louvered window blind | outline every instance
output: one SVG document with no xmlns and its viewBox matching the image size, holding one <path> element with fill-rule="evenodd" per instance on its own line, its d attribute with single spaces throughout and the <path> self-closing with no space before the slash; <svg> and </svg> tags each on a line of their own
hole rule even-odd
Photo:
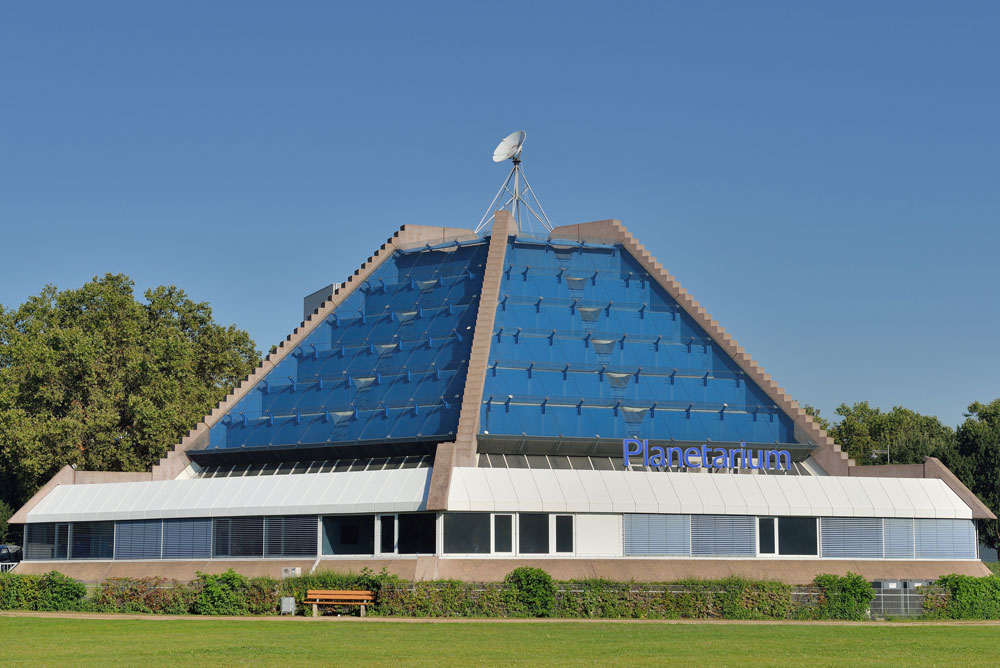
<svg viewBox="0 0 1000 668">
<path fill-rule="evenodd" d="M 756 552 L 756 518 L 747 516 L 701 515 L 692 515 L 691 520 L 691 536 L 692 556 L 754 556 Z"/>
<path fill-rule="evenodd" d="M 264 525 L 264 517 L 235 517 L 231 518 L 215 518 L 213 526 L 213 557 L 263 557 L 264 535 L 263 529 Z"/>
<path fill-rule="evenodd" d="M 977 557 L 975 528 L 972 520 L 936 519 L 914 519 L 915 535 L 915 557 L 919 559 L 973 559 Z"/>
<path fill-rule="evenodd" d="M 912 559 L 914 555 L 914 519 L 892 518 L 883 519 L 884 555 L 886 559 Z"/>
<path fill-rule="evenodd" d="M 198 559 L 211 557 L 212 520 L 208 518 L 186 518 L 182 519 L 163 519 L 163 535 L 162 554 L 164 559 Z"/>
<path fill-rule="evenodd" d="M 301 516 L 265 517 L 265 556 L 271 557 L 286 556 L 316 556 L 318 551 L 318 520 L 316 515 Z"/>
<path fill-rule="evenodd" d="M 144 520 L 120 521 L 116 523 L 115 559 L 158 559 L 162 557 L 161 549 L 163 526 L 163 520 Z"/>
<path fill-rule="evenodd" d="M 821 536 L 822 556 L 829 558 L 883 558 L 883 527 L 881 518 L 864 518 L 822 517 L 821 522 Z"/>
<path fill-rule="evenodd" d="M 624 519 L 624 550 L 626 555 L 667 555 L 688 556 L 691 552 L 690 540 L 691 532 L 690 515 L 636 514 L 625 514 Z"/>
</svg>

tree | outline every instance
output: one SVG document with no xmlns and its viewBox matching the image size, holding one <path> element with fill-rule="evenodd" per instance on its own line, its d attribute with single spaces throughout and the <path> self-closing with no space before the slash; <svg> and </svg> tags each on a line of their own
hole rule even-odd
<svg viewBox="0 0 1000 668">
<path fill-rule="evenodd" d="M 965 420 L 956 430 L 956 456 L 945 462 L 982 501 L 996 514 L 1000 509 L 1000 397 L 987 404 L 975 402 L 970 405 Z M 980 522 L 980 536 L 989 547 L 1000 548 L 1000 533 L 997 521 Z"/>
<path fill-rule="evenodd" d="M 810 416 L 813 420 L 820 428 L 829 432 L 830 428 L 830 422 L 821 416 L 820 409 L 808 404 L 804 404 L 802 407 L 806 414 Z"/>
<path fill-rule="evenodd" d="M 12 541 L 13 537 L 13 532 L 10 531 L 10 526 L 7 522 L 13 513 L 13 509 L 5 502 L 0 499 L 0 544 L 4 544 Z"/>
<path fill-rule="evenodd" d="M 927 456 L 934 456 L 944 459 L 951 458 L 955 447 L 953 430 L 939 421 L 936 417 L 923 415 L 897 405 L 887 412 L 869 406 L 868 402 L 860 402 L 850 406 L 842 403 L 834 412 L 843 419 L 828 430 L 831 437 L 844 448 L 858 465 L 882 463 L 886 462 L 885 455 L 873 452 L 888 448 L 890 461 L 897 464 L 922 463 Z"/>
<path fill-rule="evenodd" d="M 77 289 L 61 291 L 50 285 L 15 309 L 0 308 L 0 497 L 17 508 L 63 465 L 74 464 L 83 470 L 146 471 L 260 362 L 259 352 L 246 332 L 214 323 L 209 305 L 192 301 L 179 288 L 160 286 L 145 292 L 145 303 L 134 299 L 132 280 L 125 276 L 108 274 Z"/>
</svg>

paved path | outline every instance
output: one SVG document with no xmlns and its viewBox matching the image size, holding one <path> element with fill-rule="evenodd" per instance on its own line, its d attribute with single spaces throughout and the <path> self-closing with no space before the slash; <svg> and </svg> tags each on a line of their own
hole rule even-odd
<svg viewBox="0 0 1000 668">
<path fill-rule="evenodd" d="M 602 623 L 621 624 L 744 625 L 858 626 L 1000 626 L 1000 620 L 977 620 L 961 621 L 957 620 L 889 622 L 881 621 L 837 621 L 833 620 L 813 621 L 786 620 L 782 621 L 768 620 L 673 619 L 657 620 L 614 619 L 534 618 L 435 618 L 335 616 L 331 615 L 314 618 L 306 616 L 223 616 L 98 613 L 16 611 L 0 611 L 0 617 L 25 617 L 98 620 L 155 620 L 159 621 L 194 620 L 209 622 L 220 620 L 257 622 L 304 623 L 325 623 L 332 622 L 355 623 L 503 623 L 541 624 L 564 623 L 585 624 Z"/>
</svg>

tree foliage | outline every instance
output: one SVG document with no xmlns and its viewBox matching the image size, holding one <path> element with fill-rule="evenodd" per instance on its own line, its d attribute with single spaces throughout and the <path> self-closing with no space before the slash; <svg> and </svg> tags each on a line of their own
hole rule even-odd
<svg viewBox="0 0 1000 668">
<path fill-rule="evenodd" d="M 17 507 L 62 466 L 72 463 L 84 470 L 145 471 L 259 363 L 259 353 L 247 332 L 215 323 L 208 303 L 191 301 L 179 288 L 162 286 L 146 291 L 144 303 L 135 299 L 133 281 L 124 275 L 106 274 L 77 289 L 59 291 L 51 284 L 16 309 L 0 308 L 0 497 Z"/>
<path fill-rule="evenodd" d="M 955 446 L 955 431 L 940 422 L 936 417 L 923 415 L 897 405 L 887 412 L 869 406 L 868 402 L 860 402 L 852 405 L 842 404 L 835 411 L 842 419 L 828 430 L 831 437 L 846 450 L 858 465 L 886 463 L 886 455 L 873 452 L 888 448 L 891 464 L 922 463 L 927 456 L 935 456 L 943 459 L 951 457 Z"/>
<path fill-rule="evenodd" d="M 957 445 L 955 454 L 943 462 L 996 514 L 1000 514 L 1000 397 L 987 404 L 975 402 L 970 405 L 965 420 L 956 430 Z M 1000 533 L 996 520 L 980 523 L 980 534 L 986 544 L 994 548 L 1000 547 Z"/>
</svg>

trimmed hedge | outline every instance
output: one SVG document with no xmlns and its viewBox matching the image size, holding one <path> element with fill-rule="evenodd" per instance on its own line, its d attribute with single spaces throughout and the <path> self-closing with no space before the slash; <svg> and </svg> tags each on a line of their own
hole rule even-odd
<svg viewBox="0 0 1000 668">
<path fill-rule="evenodd" d="M 716 581 L 688 580 L 671 584 L 628 583 L 596 579 L 556 582 L 542 569 L 517 568 L 501 583 L 480 584 L 455 581 L 407 582 L 384 572 L 376 574 L 368 569 L 350 574 L 323 572 L 280 580 L 263 577 L 249 578 L 231 570 L 220 574 L 201 574 L 188 585 L 160 578 L 112 578 L 102 582 L 89 599 L 83 584 L 55 571 L 42 575 L 0 574 L 0 609 L 93 611 L 160 614 L 277 615 L 280 596 L 294 596 L 303 615 L 308 611 L 302 603 L 309 589 L 365 589 L 375 592 L 374 615 L 414 617 L 520 617 L 655 619 L 683 618 L 704 619 L 866 619 L 875 592 L 860 575 L 820 575 L 807 592 L 779 582 L 750 580 L 734 577 Z M 1000 619 L 1000 576 L 976 577 L 950 575 L 939 579 L 938 587 L 925 591 L 926 616 L 960 619 Z M 354 612 L 355 607 L 325 608 L 327 614 Z"/>
<path fill-rule="evenodd" d="M 925 613 L 929 616 L 953 619 L 1000 619 L 1000 576 L 994 575 L 980 577 L 952 574 L 941 578 L 935 583 L 943 590 L 926 592 L 924 602 Z"/>
<path fill-rule="evenodd" d="M 806 619 L 864 620 L 869 618 L 870 606 L 875 597 L 875 592 L 868 582 L 860 575 L 848 572 L 845 576 L 822 574 L 816 577 L 813 584 L 821 592 L 816 606 L 803 607 L 800 617 Z"/>
</svg>

